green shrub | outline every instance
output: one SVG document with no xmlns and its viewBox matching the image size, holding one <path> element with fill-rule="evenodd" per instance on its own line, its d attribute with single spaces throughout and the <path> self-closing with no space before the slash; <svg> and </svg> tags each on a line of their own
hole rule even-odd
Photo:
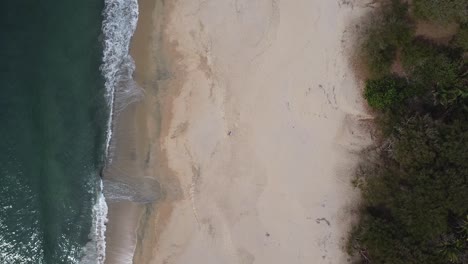
<svg viewBox="0 0 468 264">
<path fill-rule="evenodd" d="M 374 67 L 371 80 L 367 80 L 364 95 L 370 106 L 378 110 L 376 117 L 377 130 L 382 142 L 375 155 L 366 157 L 373 162 L 364 162 L 354 181 L 362 194 L 361 218 L 351 233 L 347 249 L 352 253 L 358 253 L 363 263 L 414 264 L 468 264 L 468 70 L 468 66 L 463 59 L 462 50 L 466 50 L 467 37 L 466 24 L 462 26 L 450 46 L 438 46 L 424 39 L 411 40 L 411 25 L 406 19 L 406 7 L 394 1 L 391 8 L 380 10 L 382 15 L 370 29 L 367 41 L 363 47 L 370 67 Z M 439 21 L 468 20 L 468 16 L 458 17 L 463 11 L 459 0 L 413 0 L 418 17 L 430 18 Z M 401 51 L 401 60 L 406 78 L 389 75 L 389 69 L 397 51 Z M 447 8 L 461 8 L 455 12 Z M 397 33 L 398 29 L 404 33 L 401 37 Z M 433 10 L 423 9 L 432 5 Z M 468 2 L 463 0 L 465 9 Z M 405 7 L 399 12 L 398 6 Z"/>
<path fill-rule="evenodd" d="M 385 6 L 376 14 L 370 20 L 365 42 L 363 46 L 363 55 L 368 65 L 371 74 L 375 77 L 381 76 L 388 73 L 393 62 L 398 48 L 411 40 L 412 34 L 412 28 L 407 19 L 407 5 L 399 3 L 398 1 L 392 1 L 390 6 Z"/>
<path fill-rule="evenodd" d="M 458 59 L 451 58 L 449 52 L 446 48 L 434 46 L 434 45 L 424 40 L 415 40 L 409 45 L 405 46 L 402 52 L 402 62 L 406 73 L 409 74 L 416 83 L 430 90 L 435 86 L 442 87 L 446 87 L 456 85 L 459 73 L 460 64 L 460 60 Z"/>
<path fill-rule="evenodd" d="M 468 111 L 468 86 L 461 84 L 462 85 L 457 85 L 439 88 L 434 94 L 434 98 L 436 99 L 436 103 L 446 107 L 454 106 L 458 105 L 458 108 L 462 108 L 466 111 Z"/>
<path fill-rule="evenodd" d="M 452 22 L 468 22 L 468 5 L 466 0 L 413 0 L 414 9 L 414 13 L 417 18 L 425 20 L 430 20 L 444 24 Z"/>
<path fill-rule="evenodd" d="M 370 106 L 376 109 L 381 110 L 387 110 L 402 103 L 408 96 L 409 92 L 404 89 L 408 86 L 404 79 L 394 76 L 386 76 L 378 79 L 367 80 L 364 93 L 364 96 Z"/>
<path fill-rule="evenodd" d="M 366 178 L 365 183 L 360 185 L 363 195 L 363 206 L 362 217 L 359 224 L 353 231 L 350 242 L 352 247 L 364 250 L 372 263 L 466 263 L 462 260 L 468 256 L 465 251 L 468 247 L 467 234 L 464 230 L 466 225 L 465 220 L 468 213 L 468 163 L 468 123 L 460 121 L 446 122 L 434 120 L 429 116 L 419 117 L 415 116 L 401 123 L 391 139 L 392 144 L 389 151 L 383 152 L 379 163 L 361 175 Z"/>
<path fill-rule="evenodd" d="M 468 50 L 468 24 L 465 24 L 461 26 L 454 39 L 454 45 L 457 47 L 462 48 L 466 53 Z"/>
</svg>

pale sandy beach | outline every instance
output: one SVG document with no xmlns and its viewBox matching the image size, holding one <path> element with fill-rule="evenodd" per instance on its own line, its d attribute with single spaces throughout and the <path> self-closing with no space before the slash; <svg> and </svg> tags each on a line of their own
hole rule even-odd
<svg viewBox="0 0 468 264">
<path fill-rule="evenodd" d="M 145 99 L 135 109 L 135 131 L 131 157 L 141 170 L 140 176 L 157 183 L 159 199 L 132 207 L 133 213 L 125 214 L 133 226 L 139 225 L 138 231 L 115 227 L 109 231 L 109 240 L 121 242 L 119 232 L 133 235 L 136 246 L 133 263 L 180 264 L 327 263 L 347 263 L 348 257 L 343 248 L 358 197 L 351 184 L 351 177 L 358 159 L 358 152 L 372 142 L 363 120 L 369 118 L 361 98 L 360 84 L 351 70 L 348 60 L 356 22 L 365 12 L 366 1 L 292 0 L 234 0 L 174 1 L 141 0 L 139 24 L 132 45 L 132 53 L 137 65 L 135 80 L 145 89 Z M 121 263 L 116 256 L 109 248 L 107 263 Z M 110 208 L 110 224 L 121 209 Z"/>
</svg>

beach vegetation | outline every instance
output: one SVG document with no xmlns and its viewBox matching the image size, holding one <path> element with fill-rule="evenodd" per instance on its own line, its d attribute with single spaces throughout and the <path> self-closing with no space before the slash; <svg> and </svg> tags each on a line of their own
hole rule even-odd
<svg viewBox="0 0 468 264">
<path fill-rule="evenodd" d="M 463 264 L 468 263 L 468 65 L 465 54 L 466 28 L 460 24 L 460 30 L 451 42 L 445 45 L 435 44 L 429 40 L 413 36 L 403 42 L 397 42 L 387 39 L 388 43 L 382 46 L 391 46 L 401 54 L 400 59 L 404 72 L 404 76 L 397 76 L 391 73 L 389 67 L 376 75 L 372 73 L 366 83 L 363 95 L 374 112 L 376 118 L 375 127 L 378 138 L 375 149 L 364 152 L 362 161 L 353 180 L 353 185 L 361 190 L 362 198 L 359 208 L 359 220 L 350 233 L 348 244 L 349 254 L 356 256 L 356 263 L 429 264 Z M 412 4 L 431 4 L 438 1 L 427 1 L 419 0 Z M 410 9 L 418 7 L 414 5 L 398 17 L 407 17 Z M 374 56 L 380 53 L 366 52 L 363 56 Z M 429 18 L 428 14 L 418 15 L 416 19 Z M 386 24 L 380 24 L 373 29 L 377 32 Z M 405 28 L 412 28 L 410 20 L 402 20 L 409 24 Z M 391 5 L 403 6 L 392 0 Z M 373 32 L 369 31 L 367 36 L 374 37 Z M 364 51 L 369 47 L 367 41 L 364 45 Z M 433 19 L 438 23 L 446 23 L 441 20 Z M 368 59 L 369 66 L 375 61 Z"/>
<path fill-rule="evenodd" d="M 405 79 L 395 76 L 386 76 L 376 79 L 370 79 L 366 81 L 364 96 L 370 106 L 376 109 L 381 110 L 388 110 L 400 104 L 408 95 L 405 89 L 407 87 Z"/>
<path fill-rule="evenodd" d="M 444 24 L 455 22 L 468 22 L 468 4 L 466 0 L 413 0 L 414 9 L 414 13 L 417 18 L 425 20 L 429 20 Z"/>
<path fill-rule="evenodd" d="M 459 75 L 462 59 L 461 61 L 460 53 L 450 48 L 444 47 L 439 47 L 426 40 L 420 39 L 415 39 L 411 44 L 403 48 L 402 57 L 402 63 L 406 73 L 412 75 L 412 80 L 420 85 L 428 88 L 441 87 L 446 87 L 456 85 Z"/>
<path fill-rule="evenodd" d="M 454 39 L 454 45 L 459 48 L 463 49 L 464 53 L 468 51 L 468 23 L 466 23 L 461 25 L 459 30 L 456 35 Z"/>
<path fill-rule="evenodd" d="M 371 75 L 375 77 L 384 75 L 388 73 L 397 53 L 399 47 L 403 46 L 410 41 L 413 33 L 413 27 L 410 22 L 407 15 L 408 5 L 396 1 L 391 1 L 390 3 L 385 5 L 372 16 L 368 24 L 365 40 L 362 46 L 362 52 L 367 63 Z"/>
</svg>

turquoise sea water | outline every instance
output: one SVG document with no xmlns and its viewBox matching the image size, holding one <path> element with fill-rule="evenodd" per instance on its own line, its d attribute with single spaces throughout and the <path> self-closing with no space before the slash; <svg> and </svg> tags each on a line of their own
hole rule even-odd
<svg viewBox="0 0 468 264">
<path fill-rule="evenodd" d="M 100 180 L 99 173 L 104 163 L 109 106 L 106 102 L 105 80 L 99 69 L 103 58 L 102 27 L 104 0 L 8 0 L 0 2 L 0 191 L 0 263 L 77 263 L 85 253 L 84 246 L 91 241 L 93 228 L 93 208 L 98 198 Z"/>
</svg>

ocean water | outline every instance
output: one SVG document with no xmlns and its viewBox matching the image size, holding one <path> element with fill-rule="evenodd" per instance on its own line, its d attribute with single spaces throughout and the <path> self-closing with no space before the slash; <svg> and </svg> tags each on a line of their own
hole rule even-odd
<svg viewBox="0 0 468 264">
<path fill-rule="evenodd" d="M 138 14 L 136 0 L 16 0 L 0 2 L 0 194 L 0 263 L 103 263 L 105 244 L 104 236 L 107 209 L 102 192 L 101 170 L 111 160 L 112 130 L 114 115 L 134 98 L 132 75 L 134 67 L 133 62 L 128 55 L 128 45 L 136 25 Z"/>
</svg>

